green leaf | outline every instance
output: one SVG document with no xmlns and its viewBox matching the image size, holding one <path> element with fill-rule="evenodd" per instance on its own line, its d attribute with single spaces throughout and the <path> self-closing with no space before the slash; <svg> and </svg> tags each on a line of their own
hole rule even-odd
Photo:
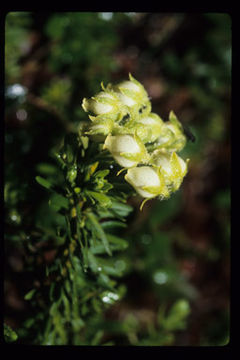
<svg viewBox="0 0 240 360">
<path fill-rule="evenodd" d="M 177 317 L 179 319 L 185 318 L 189 313 L 190 311 L 189 302 L 184 299 L 180 299 L 173 305 L 170 311 L 169 316 Z"/>
<path fill-rule="evenodd" d="M 172 306 L 166 319 L 163 320 L 162 325 L 165 329 L 171 331 L 176 330 L 180 330 L 185 328 L 186 317 L 189 315 L 190 311 L 190 307 L 188 302 L 184 299 L 180 299 Z"/>
<path fill-rule="evenodd" d="M 106 207 L 110 207 L 112 204 L 111 199 L 106 195 L 102 193 L 95 192 L 93 191 L 87 190 L 87 194 L 91 197 L 92 197 L 99 202 L 101 206 Z"/>
<path fill-rule="evenodd" d="M 119 270 L 118 268 L 117 268 L 113 265 L 101 264 L 103 269 L 103 272 L 108 275 L 115 277 L 119 277 L 123 275 L 122 274 Z"/>
<path fill-rule="evenodd" d="M 102 242 L 105 248 L 106 252 L 110 255 L 112 255 L 112 253 L 110 249 L 107 237 L 104 231 L 98 221 L 95 215 L 91 212 L 87 212 L 87 216 L 90 222 L 95 230 L 96 235 Z"/>
<path fill-rule="evenodd" d="M 115 219 L 117 217 L 112 210 L 111 212 L 111 208 L 101 208 L 97 209 L 98 212 L 98 216 L 99 220 L 100 220 L 104 219 L 104 222 L 101 223 L 101 225 L 104 229 L 105 224 L 105 219 L 111 219 Z M 122 217 L 120 220 L 122 221 Z"/>
<path fill-rule="evenodd" d="M 91 248 L 89 252 L 88 250 L 88 255 L 87 253 L 88 257 L 89 265 L 91 269 L 94 273 L 98 273 L 99 271 L 99 265 L 96 258 L 91 251 Z"/>
<path fill-rule="evenodd" d="M 87 149 L 89 141 L 89 138 L 86 136 L 81 136 L 80 138 L 83 146 L 85 150 L 86 149 Z"/>
<path fill-rule="evenodd" d="M 91 343 L 92 346 L 96 346 L 96 345 L 100 344 L 101 340 L 103 336 L 104 332 L 103 330 L 98 330 L 92 340 Z"/>
<path fill-rule="evenodd" d="M 4 337 L 7 343 L 8 342 L 12 342 L 17 340 L 18 338 L 18 336 L 15 331 L 12 330 L 9 326 L 4 323 Z"/>
<path fill-rule="evenodd" d="M 109 174 L 110 170 L 106 169 L 104 170 L 100 170 L 96 172 L 94 176 L 99 178 L 103 178 Z"/>
<path fill-rule="evenodd" d="M 111 245 L 115 245 L 115 249 L 117 248 L 119 250 L 125 250 L 128 246 L 128 242 L 125 240 L 121 238 L 111 234 L 107 234 L 107 238 L 109 242 Z"/>
<path fill-rule="evenodd" d="M 33 289 L 29 291 L 24 297 L 25 300 L 31 300 L 33 296 L 36 291 L 36 289 Z"/>
<path fill-rule="evenodd" d="M 78 319 L 73 319 L 72 322 L 73 328 L 75 332 L 77 332 L 82 328 L 83 328 L 85 324 L 83 320 L 80 318 L 76 318 Z"/>
<path fill-rule="evenodd" d="M 56 193 L 54 193 L 51 197 L 49 201 L 49 204 L 53 210 L 57 211 L 61 209 L 62 208 L 68 209 L 69 203 L 68 199 L 61 195 Z"/>
<path fill-rule="evenodd" d="M 106 193 L 111 189 L 113 188 L 113 185 L 107 182 L 107 181 L 103 181 L 105 182 L 101 185 L 100 186 L 102 187 L 100 187 L 102 191 Z"/>
<path fill-rule="evenodd" d="M 110 290 L 115 291 L 115 289 L 113 285 L 113 281 L 111 281 L 109 277 L 108 276 L 108 275 L 101 273 L 100 274 L 97 281 L 99 285 L 103 286 L 105 288 Z"/>
<path fill-rule="evenodd" d="M 48 189 L 51 189 L 52 185 L 50 182 L 40 176 L 36 176 L 35 178 L 38 183 L 42 186 Z"/>
<path fill-rule="evenodd" d="M 70 133 L 66 135 L 64 139 L 64 150 L 68 164 L 72 164 L 72 166 L 75 159 L 75 150 L 78 149 L 78 144 L 77 135 L 74 133 Z"/>
<path fill-rule="evenodd" d="M 131 211 L 132 213 L 133 208 L 131 206 L 127 204 L 114 201 L 112 201 L 112 205 L 111 210 L 112 210 L 119 215 L 119 216 L 124 217 L 128 216 Z"/>
<path fill-rule="evenodd" d="M 101 272 L 104 274 L 115 277 L 121 277 L 123 274 L 127 269 L 128 265 L 124 258 L 120 259 L 119 257 L 118 260 L 117 260 L 113 258 L 103 258 L 99 256 L 100 257 L 96 257 L 100 271 Z"/>
<path fill-rule="evenodd" d="M 121 251 L 125 250 L 128 246 L 128 242 L 121 238 L 114 236 L 111 234 L 106 234 L 106 236 L 109 242 L 109 246 L 112 252 L 113 251 Z M 105 252 L 105 248 L 103 244 L 95 244 L 90 247 L 92 254 L 102 254 Z"/>
<path fill-rule="evenodd" d="M 127 227 L 126 223 L 124 223 L 120 221 L 117 221 L 112 220 L 108 221 L 105 221 L 101 224 L 104 230 L 109 230 L 119 228 L 125 228 Z"/>
<path fill-rule="evenodd" d="M 58 169 L 54 165 L 47 163 L 40 163 L 38 164 L 37 164 L 36 168 L 37 172 L 38 172 L 44 175 L 55 175 L 58 171 Z"/>
</svg>

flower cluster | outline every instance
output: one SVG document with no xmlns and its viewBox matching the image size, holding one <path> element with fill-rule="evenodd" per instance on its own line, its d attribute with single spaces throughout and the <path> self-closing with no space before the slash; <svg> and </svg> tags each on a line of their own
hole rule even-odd
<svg viewBox="0 0 240 360">
<path fill-rule="evenodd" d="M 186 143 L 186 138 L 182 126 L 172 110 L 170 113 L 168 122 L 163 121 L 160 116 L 152 112 L 151 103 L 145 88 L 129 73 L 129 80 L 121 82 L 116 85 L 108 84 L 106 88 L 101 84 L 102 91 L 89 99 L 84 98 L 82 104 L 83 109 L 89 113 L 90 123 L 84 133 L 104 143 L 103 148 L 108 150 L 119 165 L 126 171 L 125 180 L 133 186 L 137 193 L 147 200 L 152 198 L 158 196 L 162 199 L 169 197 L 171 193 L 177 190 L 180 186 L 187 171 L 187 167 L 188 159 L 186 162 L 176 153 L 182 150 Z"/>
</svg>

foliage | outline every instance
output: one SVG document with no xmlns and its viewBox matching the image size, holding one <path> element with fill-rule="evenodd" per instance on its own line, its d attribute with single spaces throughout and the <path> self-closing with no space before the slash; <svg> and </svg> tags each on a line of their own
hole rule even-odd
<svg viewBox="0 0 240 360">
<path fill-rule="evenodd" d="M 15 331 L 12 330 L 9 326 L 4 323 L 4 337 L 6 342 L 10 343 L 16 341 L 18 337 Z"/>
<path fill-rule="evenodd" d="M 85 334 L 86 326 L 92 317 L 96 318 L 109 305 L 120 299 L 124 293 L 124 287 L 118 285 L 115 279 L 121 276 L 122 271 L 114 257 L 109 258 L 113 253 L 126 249 L 127 244 L 125 240 L 111 233 L 112 229 L 125 225 L 125 218 L 132 209 L 124 201 L 126 194 L 108 181 L 107 176 L 111 176 L 109 168 L 112 161 L 107 157 L 97 161 L 97 144 L 88 142 L 88 138 L 74 134 L 70 134 L 65 138 L 63 147 L 59 152 L 54 154 L 56 165 L 45 164 L 45 168 L 51 173 L 51 177 L 36 176 L 36 181 L 50 192 L 48 201 L 51 217 L 55 219 L 56 232 L 51 224 L 47 224 L 38 221 L 37 226 L 40 231 L 51 239 L 50 245 L 55 252 L 54 261 L 45 267 L 45 274 L 46 278 L 41 281 L 42 286 L 30 290 L 25 296 L 25 300 L 31 300 L 33 306 L 37 308 L 37 317 L 29 317 L 24 326 L 35 335 L 33 342 L 37 344 L 51 345 L 70 344 L 76 345 L 91 344 L 92 340 L 96 345 L 98 341 Z M 59 176 L 62 170 L 65 176 Z M 23 328 L 23 338 L 25 333 Z"/>
</svg>

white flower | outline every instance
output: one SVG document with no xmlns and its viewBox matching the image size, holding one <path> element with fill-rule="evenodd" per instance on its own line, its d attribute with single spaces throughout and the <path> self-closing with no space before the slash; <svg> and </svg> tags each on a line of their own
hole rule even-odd
<svg viewBox="0 0 240 360">
<path fill-rule="evenodd" d="M 104 148 L 107 148 L 118 163 L 120 165 L 125 168 L 129 168 L 135 166 L 140 162 L 146 162 L 149 158 L 149 157 L 143 143 L 140 140 L 137 136 L 130 135 L 117 135 L 116 136 L 108 135 L 106 139 L 104 144 Z"/>
<path fill-rule="evenodd" d="M 136 128 L 137 134 L 144 143 L 150 142 L 154 142 L 160 135 L 162 131 L 164 125 L 163 121 L 158 115 L 154 113 L 150 113 L 150 114 L 139 117 L 134 124 L 135 128 Z"/>
<path fill-rule="evenodd" d="M 109 112 L 113 109 L 113 105 L 109 104 L 105 102 L 101 102 L 101 100 L 110 99 L 112 99 L 112 97 L 108 95 L 110 94 L 104 94 L 106 93 L 102 92 L 95 97 L 90 98 L 92 99 L 88 99 L 84 98 L 83 101 L 82 105 L 83 109 L 87 112 L 90 111 L 94 113 L 96 115 L 100 115 L 105 114 Z"/>
<path fill-rule="evenodd" d="M 134 83 L 133 81 L 125 81 L 121 82 L 118 86 L 118 87 L 122 87 L 124 89 L 128 89 L 136 93 L 141 93 L 142 91 L 142 85 Z"/>
<path fill-rule="evenodd" d="M 89 116 L 92 121 L 94 121 L 102 118 L 102 116 L 110 118 L 116 121 L 119 117 L 124 115 L 124 110 L 121 103 L 119 99 L 113 91 L 101 91 L 96 95 L 92 97 L 89 99 L 84 98 L 82 104 L 84 111 L 93 113 L 96 116 Z"/>
<path fill-rule="evenodd" d="M 125 106 L 129 109 L 130 114 L 136 117 L 140 109 L 143 114 L 151 112 L 151 104 L 149 100 L 148 95 L 145 89 L 142 84 L 137 81 L 130 73 L 128 78 L 131 80 L 121 82 L 113 87 L 113 89 L 121 102 Z"/>
<path fill-rule="evenodd" d="M 151 163 L 160 168 L 160 172 L 163 174 L 166 184 L 167 185 L 171 186 L 171 191 L 176 191 L 179 187 L 181 184 L 183 179 L 187 172 L 187 165 L 188 159 L 186 163 L 180 156 L 178 156 L 175 151 L 171 153 L 164 151 L 155 150 L 152 155 L 151 159 Z"/>
<path fill-rule="evenodd" d="M 124 93 L 119 92 L 117 93 L 118 97 L 123 104 L 124 105 L 129 106 L 127 107 L 132 107 L 138 104 L 137 100 L 131 97 L 124 94 Z"/>
<path fill-rule="evenodd" d="M 102 118 L 101 120 L 97 120 L 88 125 L 88 131 L 85 132 L 85 134 L 90 135 L 100 134 L 104 135 L 108 135 L 112 130 L 114 126 L 114 121 L 108 118 Z"/>
<path fill-rule="evenodd" d="M 132 185 L 138 194 L 145 198 L 152 198 L 161 194 L 163 197 L 168 196 L 168 191 L 165 185 L 163 177 L 159 174 L 158 170 L 153 167 L 149 166 L 142 166 L 136 167 L 128 170 L 125 176 L 125 180 Z"/>
<path fill-rule="evenodd" d="M 158 138 L 156 139 L 155 148 L 160 149 L 166 149 L 173 152 L 176 151 L 181 151 L 186 144 L 186 137 L 183 131 L 181 123 L 178 120 L 176 116 L 172 110 L 169 115 L 169 121 L 165 122 L 162 127 L 162 132 Z"/>
</svg>

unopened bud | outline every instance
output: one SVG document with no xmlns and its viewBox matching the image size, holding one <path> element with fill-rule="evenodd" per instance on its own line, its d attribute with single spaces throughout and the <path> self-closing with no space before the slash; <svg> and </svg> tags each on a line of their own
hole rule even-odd
<svg viewBox="0 0 240 360">
<path fill-rule="evenodd" d="M 70 183 L 74 183 L 75 178 L 76 180 L 77 174 L 77 166 L 76 165 L 72 166 L 68 171 L 67 174 L 67 178 Z"/>
<path fill-rule="evenodd" d="M 100 134 L 103 135 L 107 135 L 112 132 L 112 130 L 114 126 L 114 122 L 112 119 L 106 118 L 107 119 L 102 118 L 104 119 L 94 121 L 93 123 L 89 124 L 89 127 L 87 131 L 85 131 L 85 134 L 88 135 L 96 135 Z"/>
<path fill-rule="evenodd" d="M 141 110 L 142 114 L 149 113 L 151 110 L 151 104 L 148 97 L 147 93 L 142 84 L 138 82 L 135 78 L 134 79 L 130 73 L 129 75 L 129 79 L 131 80 L 125 81 L 124 81 L 114 86 L 113 88 L 116 93 L 122 104 L 128 108 L 131 115 L 135 117 L 137 116 L 140 110 Z"/>
<path fill-rule="evenodd" d="M 132 185 L 138 194 L 145 198 L 152 198 L 158 196 L 167 197 L 169 194 L 165 184 L 164 179 L 156 168 L 149 166 L 142 166 L 136 167 L 128 170 L 125 176 L 125 180 Z"/>
<path fill-rule="evenodd" d="M 153 142 L 159 137 L 162 131 L 164 123 L 162 119 L 156 114 L 154 113 L 150 113 L 150 114 L 142 116 L 139 118 L 137 120 L 134 124 L 134 128 L 136 129 L 137 134 L 139 137 L 144 143 Z"/>
<path fill-rule="evenodd" d="M 151 163 L 160 168 L 160 172 L 163 174 L 165 181 L 166 185 L 170 186 L 171 190 L 172 191 L 176 191 L 180 186 L 183 180 L 183 179 L 187 172 L 187 165 L 188 159 L 186 163 L 180 156 L 178 156 L 175 152 L 171 153 L 165 152 L 157 150 L 152 154 Z"/>
<path fill-rule="evenodd" d="M 137 136 L 129 135 L 115 135 L 117 136 L 108 135 L 106 139 L 104 144 L 104 148 L 107 148 L 118 163 L 120 165 L 125 168 L 129 168 L 135 166 L 139 163 L 145 162 L 149 160 L 149 156 L 146 150 L 144 145 L 141 141 Z"/>
<path fill-rule="evenodd" d="M 92 97 L 89 99 L 84 98 L 82 104 L 84 111 L 93 113 L 96 116 L 90 116 L 91 121 L 97 120 L 103 116 L 103 115 L 109 117 L 110 119 L 117 120 L 122 113 L 123 113 L 123 109 L 121 104 L 118 98 L 113 92 L 107 91 L 101 91 L 96 95 Z"/>
<path fill-rule="evenodd" d="M 181 151 L 186 144 L 186 137 L 183 131 L 182 125 L 181 124 L 172 110 L 169 115 L 169 121 L 165 122 L 162 128 L 162 132 L 158 138 L 156 139 L 155 148 L 160 149 L 166 149 L 171 152 L 176 151 Z"/>
</svg>

